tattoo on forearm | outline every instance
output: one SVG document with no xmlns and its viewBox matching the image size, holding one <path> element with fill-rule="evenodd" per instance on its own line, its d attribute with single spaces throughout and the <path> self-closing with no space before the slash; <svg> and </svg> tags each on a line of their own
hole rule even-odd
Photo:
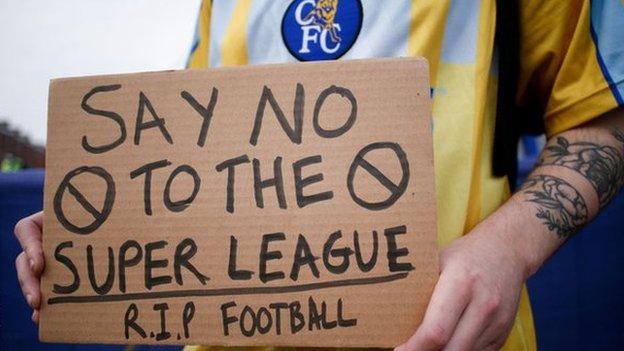
<svg viewBox="0 0 624 351">
<path fill-rule="evenodd" d="M 555 232 L 560 238 L 565 238 L 575 233 L 581 226 L 587 222 L 588 216 L 588 210 L 585 201 L 578 191 L 571 185 L 562 179 L 548 175 L 532 175 L 525 182 L 521 190 L 530 197 L 526 200 L 538 204 L 537 209 L 536 217 L 541 219 L 548 230 Z"/>
<path fill-rule="evenodd" d="M 609 203 L 624 183 L 624 132 L 614 127 L 612 135 L 617 142 L 617 146 L 602 144 L 596 142 L 584 141 L 571 142 L 563 136 L 558 137 L 555 144 L 546 147 L 538 166 L 551 165 L 561 166 L 577 171 L 591 183 L 595 190 L 599 200 L 599 208 L 603 207 Z M 550 175 L 539 174 L 530 176 L 522 187 L 521 192 L 529 197 L 525 201 L 537 204 L 537 211 L 535 216 L 541 220 L 549 231 L 556 233 L 560 238 L 566 238 L 579 230 L 588 220 L 588 205 L 578 190 L 571 184 L 560 178 Z"/>
<path fill-rule="evenodd" d="M 619 148 L 608 145 L 601 145 L 597 143 L 584 141 L 570 143 L 565 137 L 558 137 L 556 141 L 556 145 L 552 145 L 545 148 L 544 156 L 540 161 L 540 165 L 557 165 L 569 168 L 579 172 L 591 182 L 595 189 L 599 199 L 601 208 L 610 202 L 611 199 L 616 195 L 624 180 L 624 133 L 615 127 L 611 135 L 620 143 Z"/>
</svg>

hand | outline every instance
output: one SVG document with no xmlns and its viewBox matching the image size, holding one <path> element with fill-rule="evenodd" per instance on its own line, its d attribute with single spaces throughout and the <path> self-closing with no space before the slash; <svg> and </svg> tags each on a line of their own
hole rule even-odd
<svg viewBox="0 0 624 351">
<path fill-rule="evenodd" d="M 484 222 L 467 235 L 456 240 L 440 253 L 441 274 L 429 304 L 422 324 L 411 338 L 404 344 L 396 348 L 395 351 L 454 350 L 498 350 L 503 346 L 513 325 L 518 306 L 522 285 L 528 277 L 529 269 L 513 250 L 513 245 L 509 242 L 496 230 L 496 226 Z"/>
<path fill-rule="evenodd" d="M 14 232 L 23 250 L 16 258 L 16 267 L 18 280 L 20 284 L 22 292 L 28 304 L 33 309 L 32 320 L 37 325 L 39 318 L 39 310 L 41 302 L 40 283 L 40 278 L 44 268 L 44 258 L 42 248 L 42 228 L 43 212 L 39 212 L 22 219 L 15 226 Z"/>
</svg>

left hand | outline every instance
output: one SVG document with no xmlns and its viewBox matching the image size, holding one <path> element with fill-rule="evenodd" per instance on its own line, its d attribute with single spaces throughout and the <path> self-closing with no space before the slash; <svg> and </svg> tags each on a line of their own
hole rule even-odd
<svg viewBox="0 0 624 351">
<path fill-rule="evenodd" d="M 427 309 L 423 322 L 411 338 L 404 344 L 394 349 L 398 351 L 455 350 L 498 350 L 503 346 L 513 325 L 517 310 L 522 286 L 529 274 L 527 266 L 515 251 L 511 242 L 506 240 L 495 227 L 486 221 L 477 227 L 470 233 L 456 240 L 440 253 L 441 274 Z"/>
</svg>

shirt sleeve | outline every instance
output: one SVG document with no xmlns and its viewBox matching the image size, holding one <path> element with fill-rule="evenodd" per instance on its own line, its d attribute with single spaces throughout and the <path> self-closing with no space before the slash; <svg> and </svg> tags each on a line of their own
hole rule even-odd
<svg viewBox="0 0 624 351">
<path fill-rule="evenodd" d="M 209 49 L 210 29 L 210 25 L 212 2 L 211 0 L 203 0 L 200 9 L 197 20 L 193 42 L 187 62 L 187 68 L 207 68 L 209 61 Z"/>
<path fill-rule="evenodd" d="M 624 45 L 622 41 L 624 30 L 624 0 L 522 0 L 520 4 L 520 69 L 517 103 L 526 110 L 541 114 L 545 120 L 546 134 L 550 136 L 577 126 L 601 115 L 619 106 L 623 106 L 624 84 Z"/>
</svg>

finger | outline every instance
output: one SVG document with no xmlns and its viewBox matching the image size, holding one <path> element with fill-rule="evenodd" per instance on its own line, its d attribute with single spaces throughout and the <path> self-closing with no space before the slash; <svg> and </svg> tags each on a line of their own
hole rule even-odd
<svg viewBox="0 0 624 351">
<path fill-rule="evenodd" d="M 500 316 L 488 326 L 485 330 L 477 339 L 474 349 L 478 350 L 485 349 L 483 350 L 495 349 L 497 350 L 503 346 L 507 339 L 515 320 L 513 315 L 508 317 Z"/>
<path fill-rule="evenodd" d="M 481 348 L 475 348 L 475 350 L 492 351 L 497 351 L 503 348 L 506 339 L 501 340 L 503 341 L 500 340 L 493 342 L 486 346 Z"/>
<path fill-rule="evenodd" d="M 33 309 L 38 309 L 40 306 L 40 291 L 39 280 L 34 275 L 29 265 L 27 255 L 23 252 L 18 255 L 16 259 L 16 267 L 18 280 L 23 294 L 29 306 Z"/>
<path fill-rule="evenodd" d="M 495 345 L 497 344 L 492 344 L 484 348 L 478 350 L 489 351 L 496 351 L 500 349 L 501 348 Z"/>
<path fill-rule="evenodd" d="M 461 274 L 447 273 L 443 272 L 435 288 L 422 323 L 418 329 L 414 334 L 407 342 L 396 349 L 400 351 L 417 350 L 421 351 L 442 349 L 450 339 L 462 313 L 468 304 L 470 299 L 471 284 Z"/>
<path fill-rule="evenodd" d="M 40 275 L 44 267 L 44 260 L 42 250 L 42 245 L 41 241 L 43 212 L 39 212 L 28 217 L 21 219 L 15 226 L 14 232 L 23 250 L 26 254 L 28 259 L 28 264 L 31 270 L 38 276 Z"/>
<path fill-rule="evenodd" d="M 489 297 L 486 299 L 477 296 L 467 308 L 465 312 L 462 316 L 453 335 L 449 341 L 447 346 L 447 350 L 474 350 L 479 337 L 486 334 L 484 331 L 489 327 L 496 312 L 500 304 L 496 298 Z M 492 343 L 493 340 L 484 340 L 486 345 Z"/>
<path fill-rule="evenodd" d="M 31 319 L 37 326 L 39 322 L 39 312 L 38 310 L 34 310 L 32 314 Z"/>
</svg>

